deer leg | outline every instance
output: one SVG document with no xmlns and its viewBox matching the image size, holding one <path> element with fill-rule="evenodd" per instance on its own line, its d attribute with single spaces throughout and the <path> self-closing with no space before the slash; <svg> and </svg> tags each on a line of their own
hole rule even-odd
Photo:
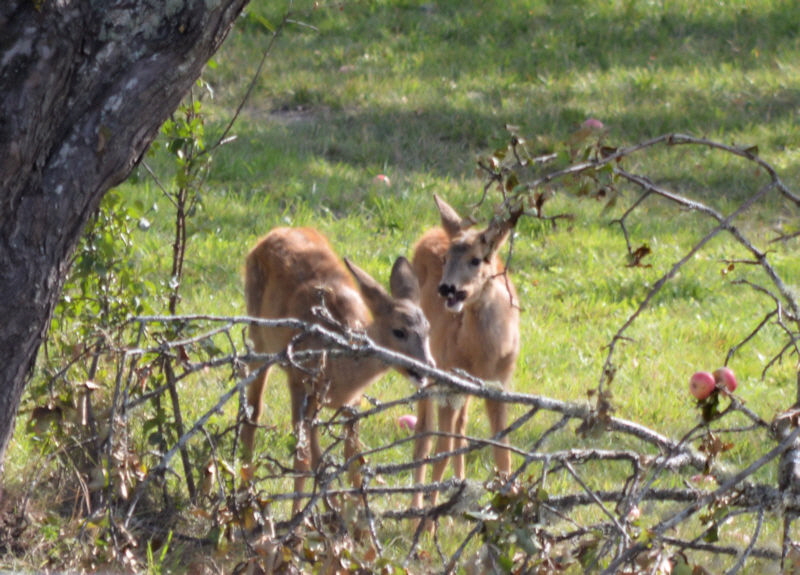
<svg viewBox="0 0 800 575">
<path fill-rule="evenodd" d="M 462 407 L 457 411 L 455 421 L 454 432 L 457 436 L 454 441 L 454 445 L 455 449 L 460 449 L 467 446 L 466 432 L 468 416 L 468 398 L 466 398 Z M 454 477 L 461 480 L 465 479 L 466 475 L 465 464 L 465 454 L 461 453 L 453 456 Z"/>
<path fill-rule="evenodd" d="M 486 407 L 493 438 L 507 427 L 507 403 L 496 401 L 486 399 Z M 510 474 L 511 468 L 511 454 L 509 450 L 499 446 L 494 446 L 493 451 L 497 471 L 501 476 L 506 477 Z M 504 437 L 501 442 L 508 445 L 508 438 Z"/>
<path fill-rule="evenodd" d="M 441 434 L 437 439 L 436 456 L 453 451 L 454 441 L 453 435 L 455 428 L 458 410 L 453 408 L 449 403 L 445 402 L 439 406 L 438 413 L 438 429 Z M 447 456 L 434 462 L 433 467 L 432 480 L 434 483 L 442 481 L 450 456 Z M 434 491 L 431 498 L 432 505 L 436 505 L 438 498 L 438 492 Z"/>
<path fill-rule="evenodd" d="M 358 435 L 358 422 L 355 420 L 350 420 L 345 425 L 345 438 L 344 453 L 346 461 L 351 461 L 348 470 L 348 476 L 351 483 L 355 488 L 360 489 L 362 485 L 362 478 L 360 470 L 361 462 L 355 459 L 360 452 L 361 447 Z"/>
<path fill-rule="evenodd" d="M 293 425 L 298 442 L 295 451 L 294 469 L 295 473 L 294 490 L 296 495 L 303 493 L 306 477 L 312 469 L 316 468 L 321 456 L 317 429 L 312 425 L 316 412 L 316 403 L 314 398 L 306 395 L 305 388 L 302 380 L 296 381 L 290 377 L 290 387 Z M 302 509 L 302 501 L 299 497 L 294 500 L 292 510 L 294 515 Z"/>
<path fill-rule="evenodd" d="M 263 396 L 269 372 L 269 368 L 267 368 L 249 384 L 246 395 L 247 408 L 250 413 L 242 427 L 241 432 L 241 438 L 243 446 L 243 454 L 245 462 L 250 463 L 253 459 L 255 436 L 257 425 L 263 411 Z M 251 368 L 251 370 L 261 368 L 260 364 Z"/>
<path fill-rule="evenodd" d="M 425 398 L 418 402 L 417 411 L 417 421 L 415 429 L 417 436 L 414 444 L 413 459 L 416 465 L 414 472 L 414 484 L 419 485 L 425 482 L 427 467 L 423 462 L 430 454 L 433 442 L 433 437 L 429 434 L 434 430 L 436 425 L 434 404 L 432 398 Z M 419 509 L 423 507 L 424 493 L 421 491 L 414 493 L 412 501 L 412 508 Z"/>
</svg>

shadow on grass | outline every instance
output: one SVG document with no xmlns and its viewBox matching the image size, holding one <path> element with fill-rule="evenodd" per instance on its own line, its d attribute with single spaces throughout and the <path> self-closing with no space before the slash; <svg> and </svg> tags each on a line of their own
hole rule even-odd
<svg viewBox="0 0 800 575">
<path fill-rule="evenodd" d="M 318 85 L 300 83 L 291 93 L 269 91 L 269 78 L 264 78 L 266 97 L 253 103 L 235 129 L 241 139 L 219 155 L 213 178 L 220 184 L 237 190 L 257 186 L 269 192 L 312 200 L 315 193 L 348 194 L 335 204 L 363 200 L 363 184 L 382 171 L 459 179 L 473 175 L 476 155 L 506 144 L 506 124 L 520 125 L 527 136 L 544 135 L 549 142 L 563 140 L 597 110 L 608 110 L 610 100 L 625 103 L 602 119 L 610 129 L 610 141 L 623 146 L 665 133 L 680 132 L 726 138 L 760 137 L 742 144 L 760 144 L 762 154 L 798 146 L 798 136 L 784 125 L 794 123 L 800 103 L 800 87 L 781 79 L 780 61 L 800 46 L 800 3 L 778 1 L 751 9 L 697 5 L 654 6 L 630 2 L 624 7 L 599 6 L 585 2 L 487 5 L 477 2 L 380 2 L 367 8 L 358 3 L 312 15 L 320 31 L 315 35 L 285 36 L 282 58 L 296 58 L 306 74 L 319 75 Z M 336 88 L 350 76 L 336 72 L 357 54 L 386 51 L 383 63 L 414 62 L 405 73 L 435 92 L 422 106 L 356 101 Z M 703 75 L 718 73 L 723 80 L 726 68 L 744 72 L 775 67 L 775 85 L 748 84 L 732 90 L 724 81 L 718 86 Z M 570 84 L 542 79 L 598 73 L 612 71 L 614 82 L 606 94 L 590 83 L 587 96 L 581 98 Z M 729 194 L 743 187 L 740 176 L 727 169 L 702 184 Z M 502 85 L 444 87 L 443 78 L 479 77 L 484 71 L 487 79 L 502 77 Z M 367 76 L 366 82 L 392 81 L 391 72 L 381 71 L 381 62 L 366 63 L 352 73 Z M 284 189 L 281 183 L 299 177 L 317 182 L 302 189 Z M 695 185 L 692 175 L 672 175 L 671 181 Z M 791 174 L 799 170 L 794 164 L 783 167 Z M 759 131 L 765 125 L 777 126 L 772 132 Z"/>
</svg>

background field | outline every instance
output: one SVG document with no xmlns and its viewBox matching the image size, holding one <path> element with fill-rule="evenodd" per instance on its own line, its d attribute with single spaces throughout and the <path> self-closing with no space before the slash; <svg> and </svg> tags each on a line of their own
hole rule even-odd
<svg viewBox="0 0 800 575">
<path fill-rule="evenodd" d="M 703 2 L 515 3 L 496 7 L 473 3 L 372 2 L 325 5 L 307 12 L 300 2 L 291 17 L 310 26 L 289 25 L 279 40 L 234 131 L 239 138 L 216 155 L 201 213 L 195 218 L 189 267 L 191 278 L 183 310 L 241 313 L 240 261 L 257 238 L 276 225 L 313 225 L 328 234 L 339 251 L 385 280 L 391 261 L 399 254 L 408 255 L 421 231 L 439 222 L 430 194 L 438 193 L 464 212 L 480 197 L 483 181 L 476 176 L 475 156 L 505 144 L 511 123 L 543 149 L 567 138 L 590 116 L 607 125 L 609 142 L 626 146 L 667 132 L 682 132 L 743 145 L 755 144 L 791 185 L 798 173 L 799 43 L 800 7 L 791 2 Z M 540 222 L 524 221 L 518 233 L 513 273 L 523 300 L 523 350 L 515 382 L 517 390 L 579 400 L 599 379 L 604 346 L 652 283 L 711 223 L 657 203 L 646 205 L 635 220 L 634 238 L 655 248 L 651 269 L 625 268 L 624 239 L 610 222 L 622 209 L 603 212 L 601 203 L 565 201 L 551 210 L 577 213 L 575 224 L 554 229 Z M 699 256 L 697 264 L 677 279 L 643 319 L 621 367 L 618 414 L 669 429 L 691 418 L 685 383 L 692 370 L 723 363 L 727 351 L 754 327 L 768 303 L 725 281 L 721 259 L 739 254 L 720 240 Z M 679 150 L 672 153 L 657 151 L 627 167 L 726 211 L 762 184 L 750 166 L 711 152 Z M 209 105 L 215 125 L 224 124 L 252 77 L 269 33 L 256 19 L 248 19 L 229 40 L 207 76 L 217 95 Z M 794 393 L 791 365 L 759 378 L 772 342 L 762 341 L 738 354 L 732 364 L 744 381 L 743 396 L 769 414 L 789 403 Z M 778 201 L 750 215 L 749 231 L 763 240 L 789 215 Z M 792 244 L 773 247 L 776 264 L 787 279 L 798 276 Z M 285 7 L 255 3 L 249 9 L 277 26 Z M 167 252 L 170 243 L 153 229 L 147 242 Z M 387 174 L 393 184 L 387 188 L 372 181 L 376 174 Z M 485 222 L 491 214 L 489 203 L 474 215 Z M 387 386 L 406 386 L 406 382 L 387 380 Z"/>
<path fill-rule="evenodd" d="M 431 195 L 437 192 L 466 215 L 481 196 L 483 181 L 476 171 L 475 158 L 507 143 L 509 124 L 517 126 L 532 148 L 544 152 L 569 139 L 588 117 L 605 123 L 608 143 L 625 146 L 671 131 L 703 136 L 728 144 L 755 145 L 793 189 L 800 172 L 800 4 L 792 0 L 551 2 L 543 0 L 507 3 L 380 1 L 291 4 L 290 16 L 233 128 L 236 140 L 216 151 L 199 208 L 189 220 L 189 244 L 180 313 L 243 314 L 241 267 L 244 255 L 257 239 L 276 225 L 307 225 L 323 230 L 338 250 L 385 282 L 395 256 L 411 254 L 416 237 L 439 221 Z M 556 226 L 529 218 L 518 225 L 512 269 L 522 303 L 522 351 L 514 381 L 515 390 L 581 402 L 598 383 L 610 338 L 638 305 L 648 288 L 712 226 L 712 222 L 663 202 L 646 202 L 632 219 L 632 242 L 651 246 L 650 268 L 626 268 L 625 240 L 612 222 L 637 194 L 628 188 L 616 207 L 560 193 L 547 210 L 575 214 L 574 221 Z M 709 245 L 665 289 L 631 331 L 617 359 L 619 371 L 614 384 L 616 414 L 678 437 L 698 419 L 686 387 L 691 372 L 721 366 L 730 348 L 749 335 L 773 303 L 746 287 L 731 285 L 732 277 L 760 278 L 748 265 L 724 275 L 725 260 L 742 257 L 741 250 L 722 237 Z M 767 181 L 751 165 L 707 149 L 654 150 L 627 161 L 626 168 L 727 213 Z M 255 0 L 204 76 L 215 96 L 203 99 L 208 143 L 227 125 L 255 73 L 262 54 L 287 10 L 286 3 Z M 779 351 L 780 331 L 768 329 L 735 354 L 730 364 L 739 376 L 741 397 L 766 420 L 794 403 L 796 358 L 788 358 L 761 377 L 764 366 Z M 159 187 L 140 168 L 137 179 L 120 187 L 120 194 L 153 224 L 131 237 L 136 269 L 156 285 L 168 284 L 174 216 Z M 765 249 L 778 230 L 797 225 L 797 211 L 777 199 L 755 207 L 738 224 Z M 796 241 L 769 244 L 769 257 L 787 282 L 797 288 L 800 271 Z M 389 412 L 364 426 L 364 441 L 372 447 L 400 435 Z M 391 374 L 369 392 L 384 400 L 409 394 L 410 384 Z M 167 187 L 174 169 L 163 150 L 146 159 Z M 8 468 L 25 469 L 29 444 L 19 432 Z M 488 453 L 469 458 L 470 476 L 488 478 L 492 464 Z M 272 442 L 289 432 L 289 412 L 272 408 L 267 414 L 278 430 Z M 760 453 L 757 438 L 725 455 L 734 463 Z M 484 413 L 477 402 L 472 408 L 471 434 L 487 435 Z M 532 442 L 546 425 L 538 421 L 513 436 L 522 445 Z M 276 381 L 269 389 L 268 406 L 286 405 L 286 387 Z M 485 223 L 497 198 L 492 197 L 471 214 Z M 194 383 L 212 398 L 220 389 L 212 380 Z M 387 459 L 411 457 L 408 446 L 386 454 Z M 379 173 L 390 177 L 390 187 L 374 180 Z M 154 298 L 153 312 L 164 312 L 162 300 Z M 555 440 L 570 446 L 569 434 Z"/>
</svg>

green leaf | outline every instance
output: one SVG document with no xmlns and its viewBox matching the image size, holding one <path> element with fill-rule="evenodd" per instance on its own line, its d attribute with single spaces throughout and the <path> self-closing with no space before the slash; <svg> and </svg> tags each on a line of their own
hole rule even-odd
<svg viewBox="0 0 800 575">
<path fill-rule="evenodd" d="M 251 11 L 248 14 L 248 18 L 252 21 L 260 25 L 268 31 L 273 34 L 276 32 L 276 28 L 268 19 L 261 15 Z"/>
<path fill-rule="evenodd" d="M 536 555 L 542 551 L 542 548 L 537 541 L 532 538 L 530 532 L 527 530 L 519 529 L 515 529 L 514 534 L 517 540 L 517 544 L 529 555 Z"/>
<path fill-rule="evenodd" d="M 147 438 L 148 444 L 154 447 L 161 449 L 166 449 L 167 442 L 163 434 L 159 432 L 155 432 L 150 434 Z"/>
<path fill-rule="evenodd" d="M 520 183 L 518 178 L 515 173 L 511 173 L 508 177 L 505 182 L 505 188 L 507 192 L 511 192 L 518 187 Z"/>
<path fill-rule="evenodd" d="M 713 524 L 707 531 L 702 538 L 708 543 L 716 543 L 719 539 L 719 529 L 717 524 Z"/>
<path fill-rule="evenodd" d="M 503 555 L 498 558 L 498 562 L 501 567 L 508 573 L 512 572 L 514 565 L 513 557 L 509 557 L 508 555 Z"/>
</svg>

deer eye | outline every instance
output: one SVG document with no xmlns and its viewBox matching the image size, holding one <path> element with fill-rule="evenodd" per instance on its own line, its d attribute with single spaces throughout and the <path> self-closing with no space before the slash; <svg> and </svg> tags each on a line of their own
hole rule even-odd
<svg viewBox="0 0 800 575">
<path fill-rule="evenodd" d="M 398 339 L 402 340 L 406 339 L 407 335 L 406 331 L 402 329 L 393 329 L 392 332 L 394 336 Z"/>
<path fill-rule="evenodd" d="M 475 267 L 479 265 L 480 265 L 482 259 L 475 257 L 470 260 L 470 265 L 471 265 Z"/>
</svg>

